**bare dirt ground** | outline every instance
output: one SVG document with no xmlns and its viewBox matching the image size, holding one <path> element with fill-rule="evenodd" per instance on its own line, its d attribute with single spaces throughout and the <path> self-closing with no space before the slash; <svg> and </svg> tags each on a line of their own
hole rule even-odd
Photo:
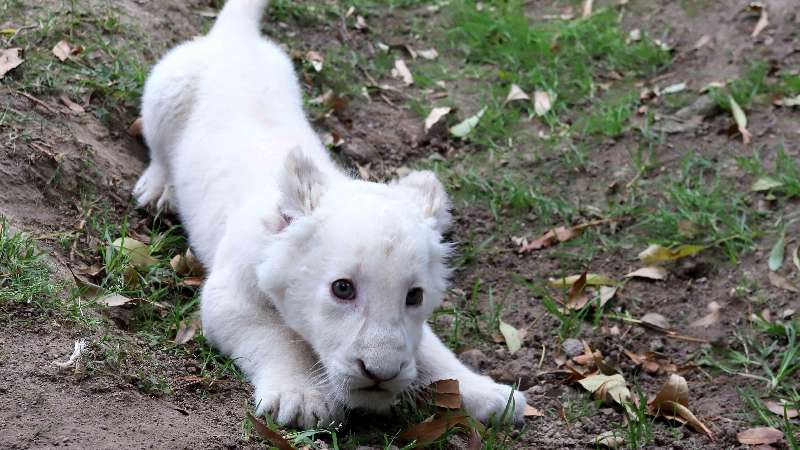
<svg viewBox="0 0 800 450">
<path fill-rule="evenodd" d="M 296 53 L 309 99 L 330 88 L 342 94 L 348 104 L 327 111 L 313 106 L 310 115 L 320 131 L 340 136 L 345 143 L 333 150 L 352 171 L 383 181 L 408 168 L 452 161 L 441 174 L 455 198 L 453 239 L 462 254 L 446 307 L 461 312 L 437 314 L 434 323 L 466 361 L 503 382 L 518 383 L 545 417 L 532 417 L 494 448 L 594 448 L 597 434 L 624 426 L 619 407 L 593 402 L 579 386 L 565 383 L 566 337 L 585 341 L 646 395 L 654 395 L 667 378 L 666 370 L 645 371 L 624 354 L 654 352 L 681 368 L 690 388 L 690 409 L 711 429 L 717 440 L 682 425 L 654 418 L 646 448 L 697 449 L 744 448 L 736 434 L 756 424 L 741 392 L 748 388 L 769 399 L 761 380 L 746 376 L 755 365 L 726 373 L 707 361 L 721 349 L 741 349 L 739 335 L 752 328 L 752 315 L 768 311 L 775 320 L 797 321 L 783 312 L 800 310 L 800 294 L 772 285 L 767 265 L 780 217 L 786 221 L 787 258 L 778 273 L 797 284 L 799 268 L 793 268 L 788 255 L 799 243 L 798 196 L 771 198 L 753 193 L 742 208 L 759 217 L 763 226 L 754 234 L 754 245 L 731 255 L 722 244 L 670 266 L 666 281 L 628 281 L 602 316 L 586 318 L 576 332 L 560 336 L 563 321 L 546 311 L 542 292 L 529 289 L 520 278 L 561 299 L 563 290 L 547 288 L 547 279 L 589 271 L 619 278 L 641 266 L 636 257 L 652 226 L 642 219 L 653 210 L 639 209 L 572 242 L 520 255 L 511 235 L 534 239 L 550 228 L 595 219 L 591 206 L 621 204 L 634 194 L 670 202 L 663 183 L 680 179 L 685 157 L 691 152 L 710 162 L 724 193 L 747 193 L 755 178 L 736 162 L 760 148 L 764 167 L 775 167 L 779 146 L 796 166 L 800 157 L 798 108 L 774 106 L 775 92 L 746 109 L 753 143 L 743 146 L 730 112 L 717 108 L 690 129 L 648 141 L 637 130 L 643 114 L 634 114 L 625 133 L 576 137 L 586 146 L 585 161 L 579 168 L 564 163 L 565 146 L 531 138 L 546 127 L 533 118 L 511 129 L 523 136 L 515 157 L 489 157 L 484 167 L 472 159 L 494 151 L 483 143 L 426 135 L 417 104 L 428 102 L 432 93 L 420 86 L 383 89 L 374 85 L 399 86 L 388 70 L 379 75 L 380 43 L 390 45 L 394 57 L 411 58 L 395 44 L 439 48 L 442 71 L 455 73 L 445 90 L 463 118 L 476 111 L 483 100 L 474 93 L 502 81 L 494 71 L 489 79 L 460 76 L 465 60 L 444 51 L 449 4 L 410 2 L 411 6 L 356 5 L 370 26 L 365 30 L 353 26 L 353 18 L 331 18 L 313 7 L 347 8 L 322 2 L 277 2 L 264 29 Z M 145 68 L 173 45 L 208 29 L 216 1 L 76 1 L 84 12 L 76 15 L 65 2 L 44 0 L 9 3 L 0 8 L 0 28 L 18 29 L 18 36 L 0 35 L 0 48 L 22 46 L 25 63 L 6 74 L 0 88 L 0 215 L 15 229 L 33 236 L 48 258 L 66 305 L 52 309 L 0 300 L 0 448 L 263 448 L 246 424 L 250 387 L 216 359 L 209 366 L 203 343 L 171 344 L 176 327 L 163 326 L 169 336 L 154 337 L 146 314 L 130 305 L 122 316 L 99 311 L 83 313 L 71 293 L 72 273 L 86 274 L 105 263 L 101 251 L 120 228 L 144 237 L 168 230 L 178 221 L 133 208 L 129 191 L 148 160 L 145 146 L 126 130 L 137 116 L 135 88 L 131 99 L 122 92 L 126 76 L 78 83 L 79 77 L 100 77 L 104 67 L 135 62 Z M 737 78 L 755 61 L 765 61 L 768 80 L 800 68 L 800 14 L 795 1 L 768 1 L 769 25 L 754 39 L 751 34 L 758 18 L 743 1 L 630 1 L 621 16 L 624 31 L 638 28 L 669 43 L 673 60 L 656 75 L 636 79 L 625 87 L 634 91 L 684 82 L 695 96 L 709 83 Z M 541 193 L 576 200 L 578 213 L 548 221 L 532 209 L 518 213 L 466 195 L 459 169 L 489 180 L 505 169 L 529 181 L 546 180 Z M 116 60 L 116 53 L 99 50 L 76 56 L 77 75 L 59 76 L 59 62 L 49 51 L 61 39 L 76 43 L 97 39 L 135 48 L 133 60 Z M 551 14 L 580 13 L 580 1 L 524 1 L 524 12 L 535 25 Z M 610 316 L 638 318 L 653 312 L 663 315 L 672 331 L 702 340 L 690 343 Z M 77 339 L 86 339 L 92 350 L 86 371 L 60 370 L 52 362 L 67 359 Z M 525 332 L 522 348 L 512 355 L 494 328 L 495 316 Z M 319 75 L 302 61 L 307 50 L 325 50 L 327 68 Z M 711 301 L 722 305 L 719 321 L 699 329 L 688 325 L 707 314 Z M 666 118 L 684 105 L 642 101 L 640 106 Z M 767 359 L 774 371 L 779 356 L 790 350 L 785 339 L 777 339 Z M 565 123 L 577 123 L 588 109 L 589 102 L 564 112 Z M 633 163 L 634 149 L 647 147 L 650 163 L 642 169 Z M 349 442 L 383 448 L 382 436 L 365 435 Z M 121 25 L 110 26 L 95 9 L 110 8 Z M 50 27 L 57 16 L 70 16 L 70 28 Z M 60 98 L 65 94 L 82 105 L 77 112 Z M 356 54 L 361 58 L 353 64 L 334 65 Z M 772 444 L 777 449 L 791 446 L 785 437 Z M 597 83 L 616 83 L 617 74 Z M 440 445 L 458 448 L 457 439 Z M 696 48 L 703 35 L 711 40 Z"/>
</svg>

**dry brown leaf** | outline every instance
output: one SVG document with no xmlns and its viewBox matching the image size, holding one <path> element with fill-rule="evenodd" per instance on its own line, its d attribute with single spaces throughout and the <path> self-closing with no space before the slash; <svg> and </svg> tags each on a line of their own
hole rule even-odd
<svg viewBox="0 0 800 450">
<path fill-rule="evenodd" d="M 420 423 L 411 426 L 399 434 L 399 439 L 406 441 L 416 441 L 417 445 L 422 446 L 429 444 L 435 441 L 453 427 L 460 426 L 468 429 L 471 428 L 468 418 L 464 413 L 445 413 L 432 416 Z"/>
<path fill-rule="evenodd" d="M 555 244 L 568 241 L 580 235 L 585 230 L 609 222 L 609 220 L 597 220 L 588 222 L 571 227 L 562 226 L 549 230 L 540 237 L 530 243 L 524 242 L 520 246 L 517 253 L 524 253 L 549 247 Z"/>
<path fill-rule="evenodd" d="M 200 276 L 204 274 L 204 268 L 198 259 L 194 255 L 191 249 L 187 249 L 185 253 L 176 255 L 170 260 L 170 265 L 175 273 L 182 276 L 187 276 L 191 275 L 196 276 Z"/>
<path fill-rule="evenodd" d="M 789 280 L 786 278 L 774 272 L 770 271 L 768 274 L 769 282 L 775 287 L 786 290 L 791 292 L 800 293 L 800 289 Z"/>
<path fill-rule="evenodd" d="M 530 100 L 530 96 L 526 93 L 516 84 L 512 84 L 509 92 L 506 98 L 503 103 L 504 105 L 510 102 L 518 100 Z"/>
<path fill-rule="evenodd" d="M 202 323 L 198 315 L 194 315 L 193 317 L 182 320 L 180 323 L 174 340 L 175 344 L 182 345 L 191 341 L 196 335 L 198 330 L 202 329 Z"/>
<path fill-rule="evenodd" d="M 665 330 L 669 329 L 670 325 L 667 319 L 662 315 L 658 313 L 647 313 L 640 319 L 643 323 L 654 326 L 661 329 Z"/>
<path fill-rule="evenodd" d="M 653 400 L 649 403 L 650 413 L 656 415 L 686 423 L 697 431 L 704 432 L 713 440 L 714 436 L 710 429 L 695 416 L 688 407 L 689 394 L 687 381 L 682 376 L 675 374 L 671 374 L 668 380 L 661 389 Z"/>
<path fill-rule="evenodd" d="M 707 327 L 711 326 L 715 324 L 720 321 L 721 315 L 721 305 L 715 301 L 713 301 L 707 305 L 708 311 L 709 309 L 709 314 L 691 323 L 688 327 Z"/>
<path fill-rule="evenodd" d="M 59 98 L 64 105 L 68 107 L 70 111 L 77 113 L 84 113 L 85 109 L 79 104 L 71 100 L 66 94 L 62 94 Z"/>
<path fill-rule="evenodd" d="M 122 306 L 132 301 L 132 299 L 123 295 L 116 293 L 104 295 L 95 300 L 98 304 L 103 305 L 109 307 L 117 307 Z"/>
<path fill-rule="evenodd" d="M 628 412 L 633 413 L 630 409 L 631 399 L 630 391 L 627 387 L 626 382 L 623 376 L 619 374 L 610 375 L 598 374 L 592 374 L 578 381 L 579 384 L 594 395 L 595 399 L 603 401 L 610 399 L 620 405 L 625 407 Z"/>
<path fill-rule="evenodd" d="M 772 413 L 782 417 L 784 416 L 784 411 L 785 405 L 781 403 L 771 400 L 766 400 L 762 402 L 766 408 Z M 786 415 L 789 419 L 793 419 L 797 417 L 800 413 L 797 408 L 790 408 L 786 407 L 785 411 Z"/>
<path fill-rule="evenodd" d="M 268 428 L 265 424 L 248 412 L 247 415 L 255 430 L 258 435 L 280 450 L 293 450 L 292 445 L 280 434 Z"/>
<path fill-rule="evenodd" d="M 432 129 L 443 118 L 453 111 L 451 107 L 434 107 L 431 111 L 426 118 L 424 122 L 424 130 L 426 133 Z"/>
<path fill-rule="evenodd" d="M 145 243 L 130 237 L 123 237 L 115 240 L 110 246 L 110 250 L 123 253 L 127 255 L 131 264 L 138 269 L 143 269 L 147 267 L 158 263 L 157 259 L 151 256 L 149 247 Z"/>
<path fill-rule="evenodd" d="M 133 121 L 129 127 L 127 131 L 130 136 L 137 138 L 141 138 L 143 134 L 143 126 L 142 119 L 143 118 L 139 117 Z"/>
<path fill-rule="evenodd" d="M 582 13 L 581 17 L 583 18 L 587 18 L 592 15 L 593 4 L 593 0 L 584 0 L 582 8 Z"/>
<path fill-rule="evenodd" d="M 623 349 L 623 351 L 634 363 L 642 368 L 646 372 L 655 374 L 658 373 L 673 373 L 678 372 L 678 368 L 675 364 L 664 358 L 660 357 L 656 354 L 652 352 L 649 352 L 644 355 L 637 354 L 629 351 L 627 349 Z"/>
<path fill-rule="evenodd" d="M 196 276 L 192 277 L 187 277 L 181 280 L 178 284 L 183 286 L 192 287 L 199 287 L 203 285 L 204 279 L 202 276 Z"/>
<path fill-rule="evenodd" d="M 707 45 L 711 42 L 711 36 L 707 35 L 703 35 L 696 41 L 692 48 L 693 50 L 697 50 Z"/>
<path fill-rule="evenodd" d="M 418 55 L 424 59 L 431 60 L 435 59 L 438 57 L 438 53 L 434 48 L 430 48 L 430 49 L 423 50 L 419 50 L 417 51 Z"/>
<path fill-rule="evenodd" d="M 55 55 L 60 61 L 64 62 L 72 56 L 81 53 L 84 49 L 80 46 L 73 46 L 65 40 L 61 40 L 56 44 L 52 50 L 53 55 Z"/>
<path fill-rule="evenodd" d="M 737 433 L 737 439 L 739 443 L 747 445 L 758 445 L 771 444 L 777 442 L 783 438 L 784 434 L 782 431 L 772 427 L 756 427 Z"/>
<path fill-rule="evenodd" d="M 403 59 L 397 59 L 394 63 L 394 69 L 392 69 L 392 75 L 393 77 L 401 79 L 406 86 L 408 86 L 414 83 L 413 76 L 408 67 Z"/>
<path fill-rule="evenodd" d="M 750 143 L 752 139 L 752 135 L 747 128 L 748 124 L 748 120 L 743 110 L 742 109 L 731 95 L 729 95 L 728 98 L 731 110 L 738 129 L 742 137 L 743 144 L 746 146 Z"/>
<path fill-rule="evenodd" d="M 600 307 L 604 306 L 609 301 L 614 298 L 618 289 L 616 286 L 612 287 L 604 286 L 600 286 Z"/>
<path fill-rule="evenodd" d="M 606 276 L 594 273 L 587 273 L 586 275 L 585 284 L 591 286 L 616 286 L 618 283 L 614 280 Z M 564 288 L 571 287 L 583 275 L 572 275 L 564 278 L 556 279 L 552 278 L 548 280 L 549 284 L 553 287 L 558 288 Z"/>
<path fill-rule="evenodd" d="M 754 28 L 750 36 L 756 38 L 769 24 L 768 17 L 767 7 L 759 2 L 755 2 L 751 4 L 752 8 L 756 10 L 760 10 L 760 14 L 759 19 Z"/>
<path fill-rule="evenodd" d="M 320 53 L 316 51 L 310 50 L 305 55 L 305 59 L 313 68 L 317 72 L 321 72 L 324 66 L 324 56 Z"/>
<path fill-rule="evenodd" d="M 633 272 L 629 273 L 624 276 L 626 278 L 643 278 L 655 280 L 664 280 L 668 277 L 668 272 L 665 268 L 657 266 L 653 266 L 649 267 L 645 267 L 637 270 Z"/>
<path fill-rule="evenodd" d="M 524 413 L 524 417 L 543 417 L 544 413 L 538 409 L 528 404 L 525 405 Z"/>
<path fill-rule="evenodd" d="M 581 309 L 587 303 L 590 298 L 588 294 L 585 291 L 587 275 L 585 270 L 570 288 L 566 304 L 565 304 L 568 309 Z"/>
<path fill-rule="evenodd" d="M 433 404 L 440 407 L 453 409 L 457 409 L 461 407 L 461 398 L 458 380 L 453 379 L 437 380 L 431 384 L 430 388 L 433 394 Z"/>
<path fill-rule="evenodd" d="M 19 57 L 21 49 L 19 48 L 0 49 L 0 79 L 2 79 L 5 74 L 22 64 L 25 61 Z"/>
<path fill-rule="evenodd" d="M 545 91 L 537 90 L 534 93 L 534 111 L 537 116 L 542 116 L 549 112 L 552 106 L 551 98 L 549 93 Z"/>
</svg>

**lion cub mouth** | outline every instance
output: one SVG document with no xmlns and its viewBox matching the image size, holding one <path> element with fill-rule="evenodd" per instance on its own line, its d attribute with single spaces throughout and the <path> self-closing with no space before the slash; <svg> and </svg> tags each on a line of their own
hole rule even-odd
<svg viewBox="0 0 800 450">
<path fill-rule="evenodd" d="M 389 392 L 388 390 L 381 387 L 377 384 L 361 388 L 357 389 L 361 391 L 374 392 Z"/>
</svg>

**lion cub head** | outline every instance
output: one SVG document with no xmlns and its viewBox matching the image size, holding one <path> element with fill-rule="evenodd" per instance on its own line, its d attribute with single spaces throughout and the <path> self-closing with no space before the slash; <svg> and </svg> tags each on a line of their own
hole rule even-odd
<svg viewBox="0 0 800 450">
<path fill-rule="evenodd" d="M 388 185 L 350 179 L 331 171 L 326 173 L 296 148 L 289 154 L 281 185 L 282 199 L 279 206 L 282 219 L 274 234 L 267 259 L 258 269 L 259 287 L 269 296 L 287 324 L 313 348 L 324 370 L 321 378 L 331 387 L 337 400 L 350 407 L 383 410 L 417 378 L 416 354 L 425 321 L 439 304 L 446 286 L 448 245 L 442 242 L 442 233 L 450 224 L 449 203 L 443 187 L 432 172 L 416 171 Z"/>
</svg>

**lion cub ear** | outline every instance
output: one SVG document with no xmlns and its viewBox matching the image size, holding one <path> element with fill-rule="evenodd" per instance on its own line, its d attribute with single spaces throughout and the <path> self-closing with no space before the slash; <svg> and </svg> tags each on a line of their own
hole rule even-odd
<svg viewBox="0 0 800 450">
<path fill-rule="evenodd" d="M 289 221 L 310 214 L 319 204 L 320 199 L 327 188 L 327 177 L 308 156 L 304 153 L 300 147 L 295 147 L 288 153 L 284 165 L 284 170 L 279 182 L 279 187 L 281 194 L 281 198 L 279 206 L 281 214 Z"/>
<path fill-rule="evenodd" d="M 433 219 L 434 223 L 433 228 L 440 233 L 445 233 L 451 224 L 450 203 L 447 194 L 443 186 L 434 173 L 430 171 L 414 171 L 396 181 L 396 185 L 412 190 L 414 197 L 412 201 L 422 207 L 425 217 Z"/>
</svg>

